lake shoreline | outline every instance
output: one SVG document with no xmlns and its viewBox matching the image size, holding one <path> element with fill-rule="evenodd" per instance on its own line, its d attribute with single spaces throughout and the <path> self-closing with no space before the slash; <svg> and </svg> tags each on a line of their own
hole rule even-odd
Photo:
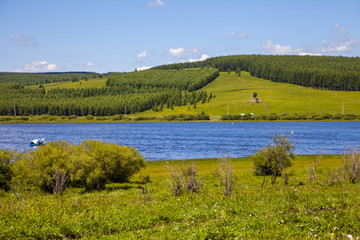
<svg viewBox="0 0 360 240">
<path fill-rule="evenodd" d="M 0 121 L 0 125 L 3 124 L 51 124 L 68 123 L 72 124 L 77 123 L 227 123 L 225 122 L 231 123 L 235 123 L 258 122 L 260 123 L 265 122 L 360 122 L 360 119 L 340 120 L 327 119 L 321 120 L 264 120 L 232 120 L 234 121 L 226 120 L 222 120 L 214 121 L 210 120 L 206 121 L 207 120 L 185 121 L 178 121 L 156 120 L 145 120 L 140 121 L 132 120 L 122 120 L 118 121 L 110 120 L 87 120 L 77 119 L 75 120 L 53 121 L 26 121 L 16 120 L 4 121 Z"/>
</svg>

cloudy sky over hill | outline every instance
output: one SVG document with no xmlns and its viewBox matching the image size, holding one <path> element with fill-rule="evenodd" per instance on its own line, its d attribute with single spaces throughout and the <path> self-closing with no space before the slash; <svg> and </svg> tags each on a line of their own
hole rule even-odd
<svg viewBox="0 0 360 240">
<path fill-rule="evenodd" d="M 299 1 L 279 0 L 253 0 L 249 1 L 237 0 L 207 1 L 173 0 L 85 0 L 32 0 L 0 0 L 0 71 L 46 72 L 53 71 L 93 71 L 102 73 L 112 71 L 132 71 L 136 68 L 143 69 L 153 66 L 170 63 L 203 60 L 210 57 L 239 54 L 281 54 L 304 55 L 360 56 L 360 0 L 303 0 Z"/>
</svg>

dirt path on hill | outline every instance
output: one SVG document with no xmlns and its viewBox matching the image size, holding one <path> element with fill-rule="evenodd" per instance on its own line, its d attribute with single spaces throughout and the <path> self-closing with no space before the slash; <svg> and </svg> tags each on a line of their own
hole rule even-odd
<svg viewBox="0 0 360 240">
<path fill-rule="evenodd" d="M 342 96 L 337 94 L 338 93 L 332 92 L 331 91 L 332 94 L 338 97 L 349 100 L 359 103 L 360 103 L 360 101 L 352 98 Z"/>
<path fill-rule="evenodd" d="M 262 101 L 260 102 L 263 104 L 267 111 L 267 113 L 270 113 L 268 106 Z"/>
</svg>

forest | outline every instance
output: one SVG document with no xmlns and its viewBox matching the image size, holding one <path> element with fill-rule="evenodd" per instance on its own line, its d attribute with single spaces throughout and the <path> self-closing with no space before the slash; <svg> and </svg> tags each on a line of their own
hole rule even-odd
<svg viewBox="0 0 360 240">
<path fill-rule="evenodd" d="M 98 77 L 102 77 L 102 75 L 98 73 L 92 72 L 60 72 L 38 73 L 28 73 L 6 72 L 0 72 L 0 83 L 18 83 L 24 86 L 43 84 L 58 82 L 71 81 L 75 82 L 84 79 L 94 78 Z"/>
<path fill-rule="evenodd" d="M 225 56 L 210 58 L 201 62 L 191 62 L 165 65 L 156 67 L 155 69 L 182 69 L 198 67 L 212 67 L 222 71 L 235 71 L 239 73 L 242 71 L 248 71 L 252 76 L 278 82 L 294 84 L 306 87 L 321 89 L 348 91 L 360 91 L 360 57 L 342 57 L 320 56 L 305 56 L 275 55 L 235 55 L 233 56 Z"/>
<path fill-rule="evenodd" d="M 0 115 L 12 115 L 23 116 L 47 114 L 61 116 L 67 116 L 71 115 L 82 116 L 90 115 L 97 116 L 107 116 L 145 111 L 149 109 L 156 111 L 161 111 L 164 107 L 171 108 L 175 106 L 196 105 L 197 102 L 209 102 L 213 95 L 203 91 L 196 91 L 215 79 L 220 74 L 217 69 L 209 68 L 204 69 L 196 69 L 179 71 L 169 70 L 150 70 L 141 72 L 123 73 L 109 77 L 106 87 L 100 88 L 90 88 L 80 89 L 60 88 L 49 90 L 47 93 L 42 86 L 36 89 L 29 89 L 17 83 L 12 83 L 0 84 Z"/>
</svg>

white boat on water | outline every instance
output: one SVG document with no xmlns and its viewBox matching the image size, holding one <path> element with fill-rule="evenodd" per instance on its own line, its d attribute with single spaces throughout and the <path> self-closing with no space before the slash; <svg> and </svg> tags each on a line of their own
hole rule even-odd
<svg viewBox="0 0 360 240">
<path fill-rule="evenodd" d="M 44 143 L 44 138 L 42 139 L 35 139 L 30 142 L 30 146 L 39 146 L 44 144 L 45 142 Z"/>
</svg>

